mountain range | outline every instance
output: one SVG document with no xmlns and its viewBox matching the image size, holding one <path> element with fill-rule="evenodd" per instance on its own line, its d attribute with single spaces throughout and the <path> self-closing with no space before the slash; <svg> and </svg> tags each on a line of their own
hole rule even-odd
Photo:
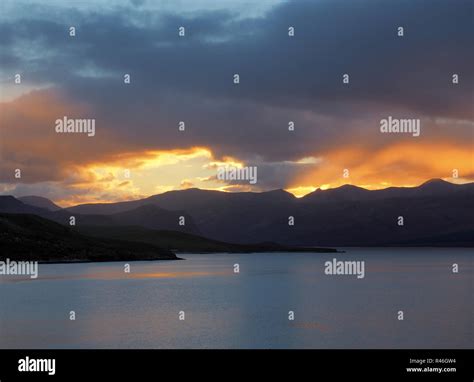
<svg viewBox="0 0 474 382">
<path fill-rule="evenodd" d="M 47 199 L 35 196 L 16 198 L 12 196 L 0 196 L 0 213 L 12 213 L 33 214 L 68 226 L 71 215 L 75 217 L 77 230 L 92 234 L 97 231 L 110 238 L 133 236 L 145 242 L 154 242 L 153 231 L 173 231 L 201 237 L 210 240 L 238 245 L 256 243 L 277 243 L 288 246 L 468 246 L 474 246 L 474 183 L 454 184 L 438 179 L 433 179 L 417 187 L 392 187 L 380 190 L 369 190 L 351 185 L 325 190 L 317 190 L 301 198 L 297 198 L 282 189 L 258 193 L 251 192 L 233 193 L 196 189 L 172 191 L 138 200 L 114 203 L 84 204 L 63 209 Z M 180 216 L 185 218 L 185 225 L 179 225 Z M 289 217 L 294 218 L 294 225 L 289 225 Z M 403 225 L 399 225 L 399 217 L 403 217 Z"/>
</svg>

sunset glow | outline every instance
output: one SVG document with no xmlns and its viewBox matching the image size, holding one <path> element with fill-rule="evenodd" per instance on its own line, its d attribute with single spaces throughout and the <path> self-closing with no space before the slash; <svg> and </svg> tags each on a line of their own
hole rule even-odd
<svg viewBox="0 0 474 382">
<path fill-rule="evenodd" d="M 416 48 L 395 38 L 380 42 L 373 33 L 359 28 L 361 20 L 351 19 L 342 31 L 322 17 L 317 4 L 307 5 L 317 18 L 310 23 L 302 16 L 302 33 L 296 39 L 282 41 L 269 25 L 283 25 L 276 19 L 285 15 L 286 3 L 274 2 L 249 15 L 244 7 L 236 6 L 223 22 L 208 30 L 208 20 L 200 13 L 191 12 L 183 22 L 191 20 L 200 25 L 181 46 L 174 37 L 164 32 L 161 18 L 148 20 L 145 9 L 133 9 L 133 19 L 147 22 L 125 22 L 116 3 L 100 10 L 92 21 L 87 17 L 93 8 L 86 4 L 77 7 L 77 17 L 91 30 L 102 30 L 101 38 L 84 31 L 73 38 L 67 35 L 56 37 L 66 30 L 55 14 L 69 15 L 68 8 L 55 3 L 45 7 L 51 11 L 45 13 L 31 8 L 19 31 L 13 19 L 5 22 L 5 41 L 1 54 L 6 57 L 0 71 L 0 193 L 18 196 L 41 195 L 63 206 L 85 203 L 132 200 L 173 190 L 197 188 L 229 192 L 264 191 L 284 189 L 299 198 L 317 189 L 327 189 L 349 184 L 369 189 L 416 186 L 432 178 L 441 178 L 454 183 L 474 182 L 474 160 L 471 71 L 470 63 L 455 52 L 469 52 L 467 34 L 454 29 L 442 32 L 452 34 L 454 43 L 433 47 L 430 40 L 447 41 L 437 30 L 428 36 L 417 30 L 411 31 L 413 38 L 426 38 Z M 258 181 L 253 184 L 239 180 L 217 179 L 217 171 L 221 167 L 258 169 Z M 59 120 L 94 120 L 94 135 L 55 131 L 55 122 Z M 381 131 L 381 120 L 418 120 L 419 134 Z M 393 65 L 393 52 L 400 51 L 412 58 L 409 72 Z M 357 31 L 359 41 L 367 41 L 356 54 L 351 49 L 355 37 L 347 31 Z M 314 45 L 312 37 L 326 32 L 330 41 Z M 381 18 L 390 24 L 396 21 L 391 12 L 383 10 Z M 350 83 L 342 83 L 342 73 L 353 70 Z M 241 83 L 234 85 L 231 75 L 241 70 Z M 179 11 L 169 4 L 165 9 L 179 19 Z M 119 54 L 113 44 L 132 47 Z M 13 2 L 9 8 L 12 17 L 19 14 Z M 436 71 L 426 68 L 426 62 L 436 62 Z M 36 30 L 37 19 L 49 27 Z M 452 83 L 453 69 L 460 80 Z M 229 46 L 236 50 L 229 60 Z M 192 66 L 184 57 L 194 57 Z M 21 177 L 15 177 L 15 170 L 21 170 Z"/>
</svg>

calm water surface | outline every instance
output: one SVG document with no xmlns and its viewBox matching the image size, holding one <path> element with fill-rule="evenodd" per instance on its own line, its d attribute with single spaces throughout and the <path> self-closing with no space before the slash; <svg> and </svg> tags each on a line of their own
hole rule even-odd
<svg viewBox="0 0 474 382">
<path fill-rule="evenodd" d="M 0 276 L 0 348 L 412 348 L 470 348 L 474 347 L 473 326 L 473 251 L 469 249 L 347 249 L 345 254 L 243 254 L 181 255 L 187 261 L 131 262 L 131 274 L 123 273 L 123 263 L 99 263 L 40 265 L 38 280 Z M 354 276 L 329 276 L 324 274 L 324 262 L 335 258 L 339 260 L 365 260 L 365 278 L 358 279 Z M 459 274 L 452 273 L 452 263 L 459 263 Z M 397 320 L 398 310 L 404 311 L 404 321 Z M 76 311 L 76 321 L 70 321 L 68 313 Z M 294 321 L 287 320 L 290 309 L 295 313 Z M 185 321 L 178 320 L 179 311 L 185 311 Z M 233 267 L 238 262 L 241 273 L 234 274 Z"/>
</svg>

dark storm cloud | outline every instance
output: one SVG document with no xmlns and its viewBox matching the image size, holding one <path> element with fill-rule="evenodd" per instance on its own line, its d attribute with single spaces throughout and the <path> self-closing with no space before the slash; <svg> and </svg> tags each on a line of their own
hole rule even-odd
<svg viewBox="0 0 474 382">
<path fill-rule="evenodd" d="M 68 54 L 70 67 L 93 64 L 106 71 L 134 73 L 142 99 L 170 91 L 191 93 L 201 96 L 247 99 L 266 104 L 338 113 L 343 107 L 340 102 L 371 101 L 417 110 L 422 113 L 464 114 L 468 112 L 464 106 L 472 86 L 473 34 L 471 15 L 472 5 L 467 1 L 457 2 L 455 7 L 450 1 L 333 1 L 293 2 L 278 6 L 265 17 L 256 19 L 237 19 L 229 12 L 212 12 L 183 16 L 173 14 L 152 16 L 143 11 L 121 11 L 77 17 L 78 38 L 71 43 L 61 31 L 64 27 L 41 21 L 30 21 L 32 35 L 41 36 L 53 49 L 62 44 Z M 52 69 L 62 61 L 52 56 L 44 69 L 52 72 L 54 83 L 57 75 Z M 230 78 L 237 71 L 243 80 L 238 88 L 232 88 Z M 450 82 L 452 73 L 460 73 L 461 83 L 456 89 Z M 344 87 L 340 80 L 344 72 L 352 76 L 350 87 Z M 183 39 L 177 36 L 178 25 L 187 27 L 187 37 Z M 296 38 L 287 38 L 288 25 L 296 26 Z M 400 39 L 395 33 L 398 26 L 404 26 L 406 36 Z M 71 87 L 78 78 L 70 77 Z"/>
<path fill-rule="evenodd" d="M 23 20 L 0 23 L 2 51 L 0 57 L 3 75 L 23 66 L 27 69 L 26 78 L 34 84 L 51 84 L 61 88 L 70 102 L 87 103 L 92 106 L 99 129 L 108 129 L 131 147 L 166 149 L 201 145 L 210 147 L 217 156 L 231 155 L 249 162 L 295 160 L 359 137 L 364 145 L 377 144 L 386 137 L 377 133 L 378 119 L 389 114 L 404 113 L 409 117 L 471 119 L 473 49 L 472 2 L 462 0 L 453 5 L 452 1 L 352 1 L 327 0 L 289 2 L 277 6 L 263 17 L 241 18 L 229 11 L 153 14 L 141 7 L 113 9 L 107 12 L 67 10 L 62 16 L 36 19 L 33 13 Z M 455 132 L 462 141 L 473 127 L 469 125 Z M 176 123 L 182 120 L 187 124 L 186 134 L 179 134 Z M 66 33 L 70 24 L 77 27 L 77 36 L 71 39 Z M 132 84 L 125 86 L 121 80 L 124 73 L 132 74 Z M 242 83 L 234 87 L 231 79 L 234 73 L 240 73 Z M 451 84 L 451 73 L 459 73 L 461 82 L 455 86 Z M 342 84 L 342 73 L 350 73 L 351 79 L 349 87 Z M 178 26 L 186 26 L 186 38 L 178 38 Z M 288 134 L 287 125 L 290 120 L 296 122 L 296 131 Z M 286 33 L 289 26 L 295 26 L 296 36 L 290 39 Z M 405 38 L 396 36 L 397 26 L 405 27 Z"/>
</svg>

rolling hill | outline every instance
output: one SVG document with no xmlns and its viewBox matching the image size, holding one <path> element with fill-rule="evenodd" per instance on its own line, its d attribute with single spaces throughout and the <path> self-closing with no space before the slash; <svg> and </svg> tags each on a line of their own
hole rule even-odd
<svg viewBox="0 0 474 382">
<path fill-rule="evenodd" d="M 144 260 L 174 260 L 178 259 L 174 253 L 170 251 L 151 244 L 89 237 L 74 231 L 67 227 L 36 215 L 26 214 L 16 214 L 0 213 L 0 260 L 8 259 L 13 260 L 51 262 L 94 261 L 121 261 Z"/>
</svg>

